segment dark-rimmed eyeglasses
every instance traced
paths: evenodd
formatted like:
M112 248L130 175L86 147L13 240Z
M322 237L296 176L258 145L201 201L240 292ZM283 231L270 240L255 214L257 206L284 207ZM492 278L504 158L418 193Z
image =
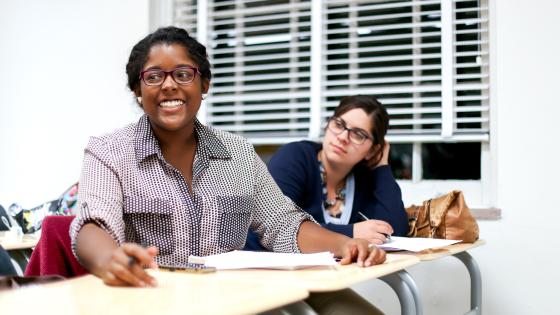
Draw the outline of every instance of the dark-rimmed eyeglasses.
M328 123L328 129L336 135L339 135L345 131L348 131L348 139L353 143L359 145L365 143L368 139L373 141L373 137L368 134L363 129L355 128L348 128L345 121L339 117L332 117Z
M199 69L195 67L179 67L175 69L170 71L166 71L159 69L151 69L145 70L140 73L140 78L146 85L151 86L158 86L163 84L169 74L177 84L184 85L190 84L195 79L197 74L201 74L200 73Z

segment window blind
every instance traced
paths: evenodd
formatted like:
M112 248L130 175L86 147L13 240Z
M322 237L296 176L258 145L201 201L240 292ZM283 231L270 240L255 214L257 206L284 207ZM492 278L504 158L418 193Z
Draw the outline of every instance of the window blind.
M445 1L437 0L415 1L351 1L329 0L326 4L324 27L325 77L322 84L325 100L321 113L323 118L329 117L341 97L354 94L371 94L377 96L387 108L391 118L390 136L392 142L441 141L449 140L460 141L475 141L486 140L488 136L488 89L487 8L480 6L478 1Z
M305 138L310 130L310 48L311 30L310 26L311 2L307 1L265 0L267 1L208 1L208 36L207 45L213 73L212 88L206 101L206 122L218 128L240 134L255 142L266 143L275 143L289 141L282 139Z
M190 36L197 38L197 34L198 24L197 26L198 0L175 0L173 3L173 10L174 14L173 19L174 23L173 24L181 27L187 30Z
M487 141L489 129L488 31L487 5L485 1L461 0L370 1L328 0L319 2L288 0L183 1L175 0L175 22L192 32L204 26L205 36L201 41L207 45L213 72L212 88L205 104L206 123L247 137L255 143L283 143L299 138L316 138L342 96L357 94L376 95L388 109L391 119L389 138L393 142ZM205 15L196 12L196 6L206 9ZM312 119L311 115L319 115L320 119ZM319 28L313 24L319 18ZM205 20L196 19L204 15Z

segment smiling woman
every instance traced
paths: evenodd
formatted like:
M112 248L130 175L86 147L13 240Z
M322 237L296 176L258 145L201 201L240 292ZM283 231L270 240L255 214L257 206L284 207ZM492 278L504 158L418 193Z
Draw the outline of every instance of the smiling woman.
M202 125L196 118L204 94L208 92L211 76L205 48L181 28L167 27L150 34L133 47L126 69L129 85L144 113L138 122L104 136L91 138L86 148L78 196L79 211L71 229L73 251L83 265L109 285L155 286L157 281L143 269L159 265L178 266L188 263L189 256L206 256L243 248L249 228L254 230L261 244L270 250L281 252L308 252L331 251L345 264L355 261L361 266L369 266L385 261L385 252L369 245L367 241L353 239L330 231L315 223L312 217L288 200L275 183L250 143L241 137ZM336 298L325 298L328 302L321 305L335 304L354 313L378 312L373 306L350 290L336 293Z

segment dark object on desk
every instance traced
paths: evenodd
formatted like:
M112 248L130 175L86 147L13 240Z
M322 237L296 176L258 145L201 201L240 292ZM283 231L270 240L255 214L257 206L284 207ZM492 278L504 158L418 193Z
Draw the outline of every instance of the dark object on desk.
M10 227L5 225L1 219L3 217L5 217L6 221L9 222L10 222L8 215L5 209L0 205L0 231L7 231L11 228Z
M0 291L4 290L15 289L21 287L32 285L49 283L64 280L64 278L60 276L35 276L31 277L9 276L0 276Z
M181 266L168 266L160 265L159 268L165 270L173 272L177 272L198 273L208 273L215 272L217 268L211 267L209 267L202 264L190 263L185 264L187 265Z
M77 206L78 183L75 183L67 189L58 199L52 200L30 209L23 209L19 204L12 204L10 207L11 211L13 207L12 215L22 228L23 232L27 234L33 233L41 229L42 223L45 217L54 215L63 216L74 216Z
M13 265L10 257L6 250L1 246L0 247L0 276L13 276L17 275L17 273Z
M23 233L27 234L31 234L39 230L41 227L43 219L47 216L53 214L53 211L56 210L57 200L52 200L30 209L23 209L19 204L13 204L9 207L19 209L19 211L13 211L18 213L14 215L16 221L22 228Z
M467 243L474 243L479 237L479 228L477 223L465 202L462 191L454 190L447 194L439 197L424 201L422 206L411 206L406 209L409 219L409 228L408 237L420 237L461 240Z
M41 237L31 256L30 260L25 271L25 276L50 275L57 275L70 278L89 273L77 260L72 253L69 233L70 225L74 217L72 216L48 216L43 220L42 227Z

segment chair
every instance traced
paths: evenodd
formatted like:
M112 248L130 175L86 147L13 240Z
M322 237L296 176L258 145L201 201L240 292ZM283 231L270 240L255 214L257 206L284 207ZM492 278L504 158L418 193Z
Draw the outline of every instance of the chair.
M25 276L34 276L59 275L68 278L75 277L89 273L77 260L72 252L69 232L71 223L75 216L46 216L42 223L40 239L32 254L25 271Z

